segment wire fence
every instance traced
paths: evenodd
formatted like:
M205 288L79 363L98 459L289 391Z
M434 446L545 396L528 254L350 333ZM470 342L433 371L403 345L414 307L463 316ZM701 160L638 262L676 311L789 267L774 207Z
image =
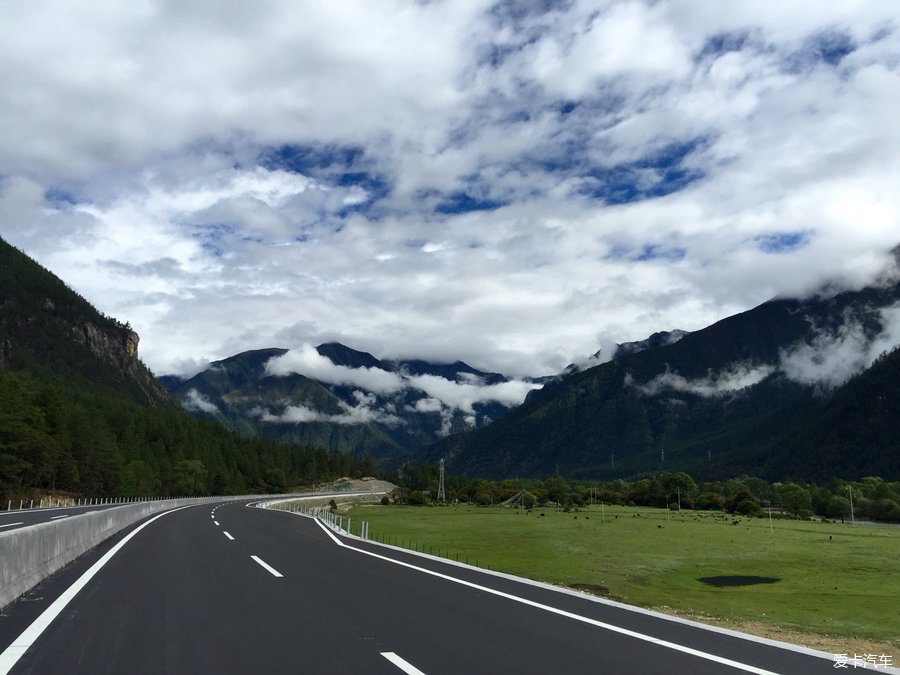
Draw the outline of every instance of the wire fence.
M358 537L363 540L379 543L459 563L482 568L479 560L458 552L452 552L448 549L440 547L435 548L432 544L378 532L370 532L368 521L340 515L329 506L311 506L287 502L261 503L257 506L300 514L315 518L334 531L340 533ZM490 566L485 565L483 569L491 570Z

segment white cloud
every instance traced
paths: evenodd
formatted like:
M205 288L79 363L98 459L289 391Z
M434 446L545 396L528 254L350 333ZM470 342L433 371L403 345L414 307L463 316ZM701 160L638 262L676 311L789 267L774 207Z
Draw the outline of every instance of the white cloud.
M693 330L778 295L807 293L826 280L859 287L877 275L900 232L900 130L900 38L894 1L855 3L761 2L698 3L686 0L558 3L545 10L488 2L267 2L252 8L191 3L51 3L39 0L0 7L0 106L0 232L105 311L137 327L143 359L158 373L187 372L190 363L220 359L245 349L335 339L390 358L463 359L477 367L520 377L553 373L596 349L598 333L622 343L673 328ZM285 145L310 151L294 168L265 161ZM448 205L487 206L492 207L454 214Z
M542 386L534 383L515 380L489 385L454 382L435 375L419 375L407 378L411 388L420 390L449 407L459 409L470 414L474 413L473 404L484 402L497 402L509 407L522 403L528 391Z
M436 412L445 407L462 410L470 415L474 413L473 404L487 402L497 402L509 407L520 404L530 390L541 387L537 384L518 380L487 385L477 375L463 372L457 373L458 381L432 375L418 375L400 374L372 367L351 368L335 364L328 358L319 354L315 347L305 343L300 348L290 350L280 356L274 357L266 363L266 372L271 375L282 376L297 373L332 385L347 385L359 387L369 393L355 392L354 396L393 395L408 389L424 392L428 396L415 402L414 409L418 412ZM371 401L360 401L360 405L374 405L374 396ZM299 415L307 413L300 410Z
M313 345L305 344L299 348L290 350L281 356L274 357L266 363L266 372L271 375L281 376L296 373L330 384L357 386L371 392L376 392L385 394L399 391L405 386L403 378L397 374L377 368L351 368L335 364L328 358L319 354Z
M837 331L820 330L811 342L801 342L781 351L777 364L733 364L717 373L710 373L704 378L688 379L677 373L668 371L656 376L644 384L636 383L630 374L626 375L625 385L634 387L644 395L655 396L665 391L687 392L706 397L727 394L758 383L773 373L780 373L795 382L809 386L819 386L829 390L843 385L852 377L868 369L879 356L900 346L900 304L882 309L879 313L882 329L876 336L868 335L858 319L848 316Z
M633 386L644 395L654 396L663 391L670 390L694 394L704 397L718 396L728 394L753 385L757 384L777 370L772 366L754 366L746 364L734 364L719 373L711 373L704 378L688 379L676 373L668 371L655 377L645 384L638 384L634 382L630 375L626 375L625 386Z
M191 389L187 393L185 397L182 401L182 405L186 410L204 412L210 414L216 414L220 412L218 407L205 395L199 392L195 389Z
M377 400L373 395L357 391L353 393L357 404L351 405L342 401L337 402L344 411L336 414L329 414L320 412L303 405L286 405L280 414L274 414L267 410L261 409L257 411L263 422L272 423L286 423L293 424L317 422L323 422L344 425L352 425L372 423L378 423L394 426L401 424L402 420L390 411L376 408Z
M855 375L870 367L878 356L900 345L900 304L881 311L883 330L874 338L868 337L860 323L847 322L836 332L823 331L810 343L801 343L780 354L780 367L789 378L802 384L811 385L820 384L830 389L842 385Z
M428 397L417 400L412 408L414 411L422 413L430 413L439 412L444 408L443 404L439 399Z

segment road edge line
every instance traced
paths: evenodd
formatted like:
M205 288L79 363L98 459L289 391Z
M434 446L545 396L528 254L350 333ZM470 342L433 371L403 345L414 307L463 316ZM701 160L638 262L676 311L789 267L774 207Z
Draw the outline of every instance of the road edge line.
M570 612L478 584L460 579L369 551L345 544L335 537L318 519L314 519L317 525L340 547L379 559L477 590L594 626L666 648L684 653L758 675L778 675L770 671L681 645Z
M7 675L19 660L74 597L125 544L145 527L161 517L195 505L186 505L156 515L139 526L127 535L108 551L85 572L27 627L0 655L0 675Z

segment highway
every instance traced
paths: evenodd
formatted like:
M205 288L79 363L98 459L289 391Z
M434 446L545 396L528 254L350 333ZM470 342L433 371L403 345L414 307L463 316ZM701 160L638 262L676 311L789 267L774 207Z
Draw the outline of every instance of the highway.
M113 504L67 507L0 511L0 534L13 530L46 522L50 522L87 513L125 506L127 504Z
M0 614L0 673L299 673L306 672L429 673L822 673L834 671L832 658L799 649L789 649L598 601L591 598L350 538L338 538L310 518L230 502L184 508L153 517L117 535L32 590Z

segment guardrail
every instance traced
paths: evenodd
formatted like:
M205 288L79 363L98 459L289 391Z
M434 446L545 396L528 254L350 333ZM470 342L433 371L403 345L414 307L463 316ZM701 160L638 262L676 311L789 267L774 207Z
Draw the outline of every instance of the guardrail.
M32 499L19 499L16 504L16 500L8 499L5 511L18 511L48 508L55 508L121 504L156 501L167 498L155 497L109 497L87 498L72 498L68 497L62 498L48 497L46 498L39 498L37 503Z
M183 498L125 504L117 508L80 514L65 519L0 533L0 608L4 607L73 560L123 529L151 515L182 506L260 497L260 495L193 498Z
M286 499L284 500L271 500L257 503L256 507L290 512L315 518L333 530L348 535L357 536L361 539L368 540L369 536L369 523L362 520L358 521L357 534L353 533L351 529L353 522L350 517L341 516L324 506L308 506L297 503L297 499Z

